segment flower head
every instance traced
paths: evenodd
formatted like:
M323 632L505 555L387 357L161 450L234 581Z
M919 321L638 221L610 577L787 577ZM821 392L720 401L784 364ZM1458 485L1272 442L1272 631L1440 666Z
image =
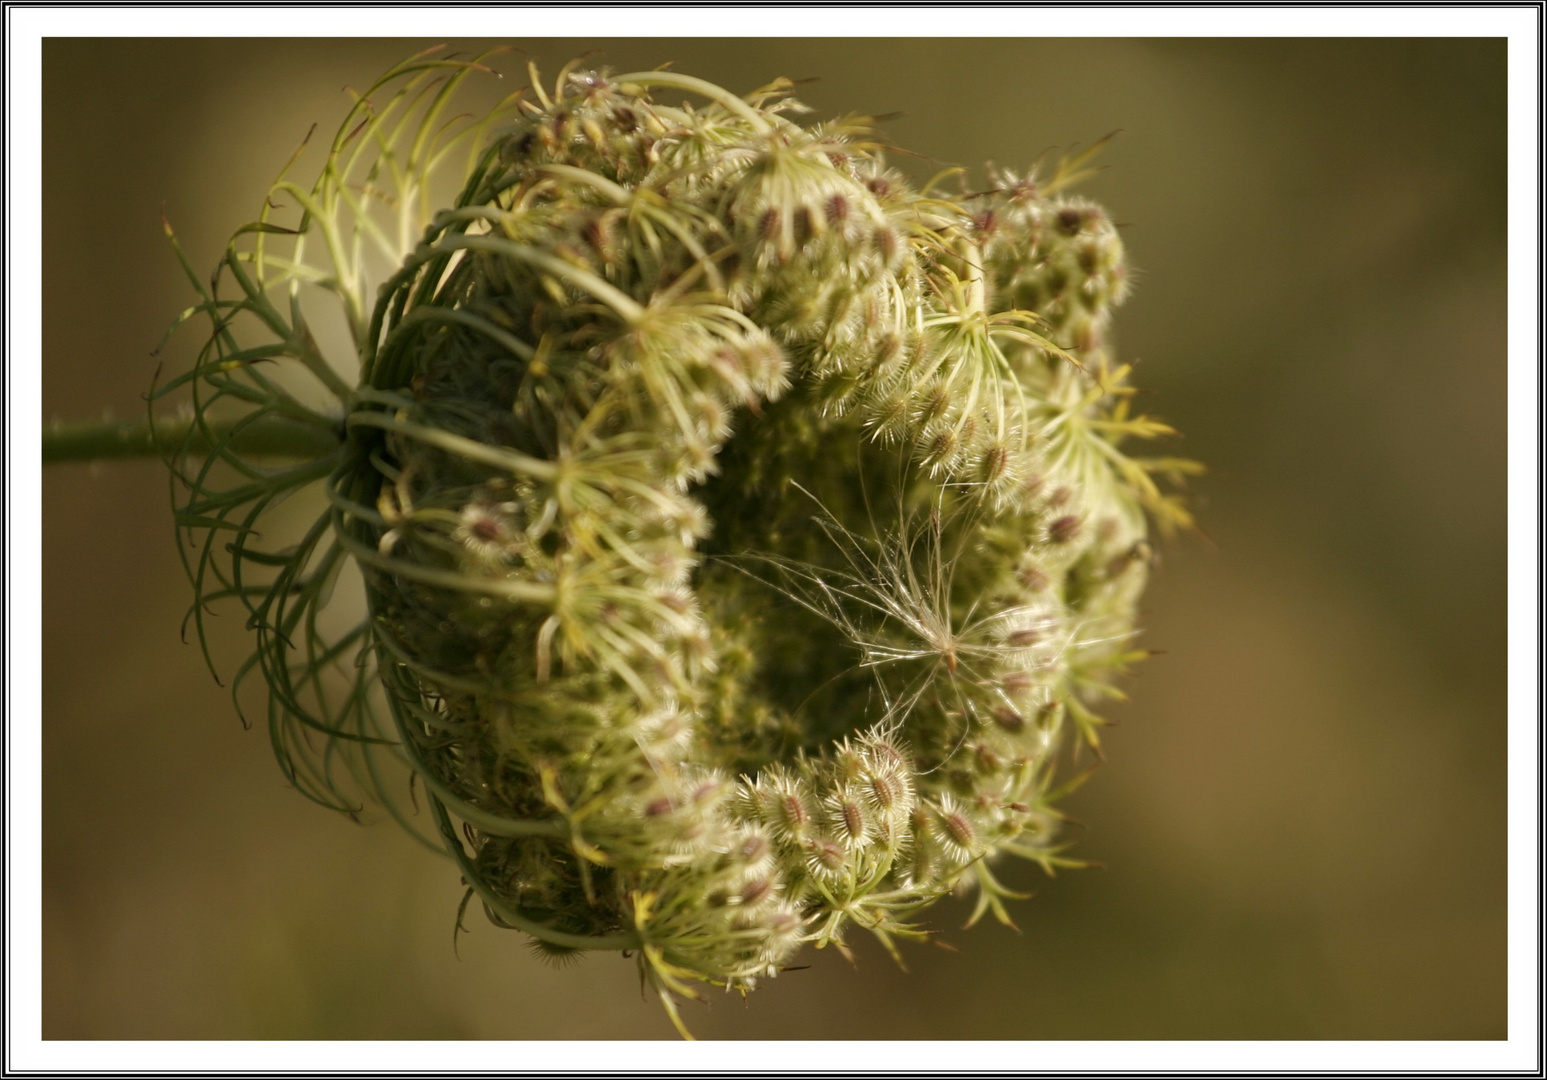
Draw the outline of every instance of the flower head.
M335 452L277 473L248 463L228 439L202 457L188 444L170 460L189 493L179 520L195 538L196 626L209 598L243 603L258 645L246 668L268 683L274 740L284 770L306 794L351 813L363 792L414 829L400 796L414 790L429 801L427 843L446 849L491 917L558 950L629 949L670 1010L698 979L743 989L777 973L804 941L836 942L851 921L891 942L901 913L921 910L999 850L1048 858L1050 777L1066 718L1091 742L1098 722L1087 703L1123 665L1147 565L1146 514L1185 525L1185 510L1154 481L1187 473L1187 463L1129 458L1118 444L1169 430L1128 410L1127 370L1109 364L1104 330L1129 284L1121 239L1099 206L1066 193L1078 162L1047 176L997 174L988 193L920 191L886 161L868 120L802 126L788 80L742 97L681 73L565 70L478 119L446 120L446 102L494 59L456 60L430 50L393 69L355 103L311 186L281 178L258 223L237 233L211 290L193 273L212 335L195 371L169 388L198 387L200 410L277 416L345 437ZM345 381L304 324L301 293L321 291L340 305L360 367ZM272 504L315 484L328 507L289 547L259 547L255 525ZM359 567L369 616L341 632L322 613L347 563ZM333 406L314 409L252 361L280 360L327 390ZM460 168L452 205L430 206L431 181ZM235 341L245 314L270 335L259 345Z

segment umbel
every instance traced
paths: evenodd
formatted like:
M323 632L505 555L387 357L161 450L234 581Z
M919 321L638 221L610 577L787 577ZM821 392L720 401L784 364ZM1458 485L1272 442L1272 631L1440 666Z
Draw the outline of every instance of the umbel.
M977 892L972 918L1010 916L992 865L1004 855L1072 867L1058 830L1071 757L1098 746L1099 704L1134 659L1135 611L1153 558L1148 530L1190 524L1180 501L1160 487L1197 469L1178 459L1130 456L1127 445L1170 430L1130 410L1129 370L1109 353L1109 314L1129 289L1122 240L1101 207L1068 192L1087 172L1089 153L1022 174L994 170L977 190L952 169L918 188L891 167L867 118L807 124L784 79L743 97L669 70L617 75L570 66L474 119L455 119L464 82L489 68L429 51L398 65L355 101L313 182L277 181L257 220L236 232L214 277L187 267L198 298L180 322L209 326L198 364L153 395L185 404L181 418L148 427L171 467L197 631L220 604L244 610L256 645L235 683L266 686L265 720L285 776L309 797L351 815L374 803L456 864L472 902L552 955L604 949L629 954L685 1034L674 1001L711 984L744 992L787 967L804 944L839 946L856 926L891 949L926 933L920 913L953 889ZM309 320L327 302L348 327L353 356L326 356ZM321 511L284 537L272 510L305 494ZM346 626L330 600L363 588L365 618ZM437 206L431 188L451 181L458 194Z

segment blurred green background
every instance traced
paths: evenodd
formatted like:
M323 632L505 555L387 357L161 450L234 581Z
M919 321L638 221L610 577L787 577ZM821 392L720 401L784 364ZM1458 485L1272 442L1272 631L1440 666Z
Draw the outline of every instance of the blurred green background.
M884 130L919 156L895 162L926 177L945 164L1026 166L1040 154L1121 130L1086 190L1121 221L1139 285L1115 324L1119 357L1138 361L1145 406L1186 433L1172 448L1212 467L1195 489L1206 541L1172 541L1147 597L1144 644L1163 651L1128 681L1104 768L1074 800L1082 855L1106 866L1047 880L1031 867L1006 866L1005 878L1039 895L1016 909L1022 935L992 924L960 933L968 907L949 901L931 914L953 951L915 946L905 975L857 932L857 967L827 952L741 1001L717 995L684 1015L700 1037L1014 1039L1496 1039L1505 1037L1505 56L1503 40L628 40L517 40L549 75L578 53L625 70L664 63L744 92L782 75L820 78L800 91L817 114L900 113ZM45 1038L674 1038L627 963L606 955L555 971L474 912L454 956L457 873L383 823L361 828L286 789L261 731L246 731L177 628L189 595L173 543L164 475L152 461L48 469L43 482L43 1034ZM347 110L346 95L427 40L47 40L44 45L44 419L137 415L157 362L148 354L190 294L160 230L163 205L197 268L212 268L231 229L253 217L269 181L314 120L327 134ZM216 634L223 670L232 671L246 640L234 613ZM186 364L191 339L166 356Z

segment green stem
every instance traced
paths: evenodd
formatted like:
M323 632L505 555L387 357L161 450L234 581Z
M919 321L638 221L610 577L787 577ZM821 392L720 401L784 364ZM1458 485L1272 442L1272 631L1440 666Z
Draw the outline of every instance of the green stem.
M503 902L488 885L463 847L444 804L432 793L427 796L448 850L462 869L464 878L491 910L512 927L539 939L561 947L582 950L623 950L640 948L642 941L637 933L623 932L599 936L582 935L554 929L542 922L531 918Z
M626 74L612 79L617 85L667 86L694 92L715 101L745 119L758 133L766 133L772 130L772 126L762 113L737 96L722 88L704 80L674 72L660 70Z
M207 419L203 428L196 427L192 417L157 417L153 428L150 420L55 423L45 426L42 442L42 461L46 464L157 456L170 452L206 453L211 449L211 438L222 440L241 418L226 420ZM267 417L251 423L233 437L229 449L250 456L316 460L338 448L343 436L337 431L280 417Z

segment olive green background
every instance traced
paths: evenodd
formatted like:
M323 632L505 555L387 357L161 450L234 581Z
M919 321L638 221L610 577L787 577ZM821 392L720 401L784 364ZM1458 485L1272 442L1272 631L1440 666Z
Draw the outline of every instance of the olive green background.
M947 949L913 947L906 975L856 932L857 968L828 951L741 1001L718 995L684 1013L700 1037L907 1039L1496 1039L1505 1037L1505 54L1502 40L766 40L517 41L549 75L581 51L623 70L664 63L744 92L781 75L821 78L800 91L818 113L898 113L884 131L919 156L893 159L917 175L991 159L1012 167L1121 128L1087 190L1122 222L1138 285L1116 322L1119 356L1137 361L1144 406L1186 433L1166 449L1210 464L1195 493L1207 537L1171 541L1146 600L1144 644L1163 651L1128 681L1104 767L1072 803L1081 854L1106 866L1050 879L1016 864L1004 876L1039 895L1015 909L1023 934L992 924L960 932L968 907L955 900L931 913ZM457 873L384 823L359 827L285 788L262 730L247 731L177 628L187 601L160 466L148 461L48 469L43 500L43 1035L47 1038L671 1038L672 1030L627 963L607 954L555 971L474 912L454 956ZM327 134L347 110L346 94L427 40L50 40L44 44L43 417L134 416L157 363L148 354L190 294L160 231L163 205L197 266L212 268L228 233L254 216L269 181L313 121ZM245 636L234 612L214 635L228 674ZM162 357L187 364L192 339Z

